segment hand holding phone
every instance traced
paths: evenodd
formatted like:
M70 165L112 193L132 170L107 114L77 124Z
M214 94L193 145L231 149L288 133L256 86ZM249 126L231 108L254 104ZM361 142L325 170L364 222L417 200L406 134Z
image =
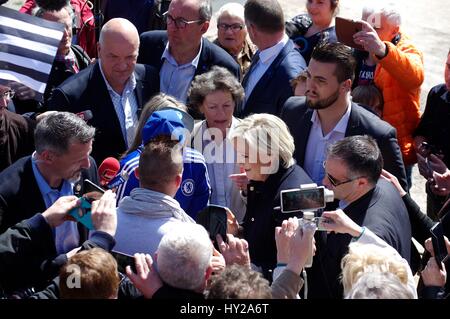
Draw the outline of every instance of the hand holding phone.
M359 50L365 51L364 47L354 42L353 36L357 33L363 30L363 23L359 21L356 21L339 17L335 17L335 26L336 34L338 41L346 45Z
M217 205L209 205L198 213L196 218L196 222L204 227L209 233L210 239L213 241L215 249L220 250L216 239L217 234L220 234L223 240L227 243L227 212L225 207Z
M69 215L73 217L76 221L81 223L87 228L92 231L94 228L92 221L91 212L91 200L87 198L83 197L78 198L81 200L81 205L72 209L69 211Z
M121 273L126 274L126 266L130 266L132 271L137 274L137 271L135 265L135 257L124 253L112 250L111 255L116 259L118 266L118 271Z

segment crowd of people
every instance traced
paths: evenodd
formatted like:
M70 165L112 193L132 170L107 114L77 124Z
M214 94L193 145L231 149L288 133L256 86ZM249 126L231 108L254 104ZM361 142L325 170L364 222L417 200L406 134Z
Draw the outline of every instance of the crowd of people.
M217 38L212 42L204 37L212 18L211 0L199 0L143 1L105 1L103 9L107 15L96 44L89 33L77 38L74 16L92 8L74 0L61 2L59 7L42 6L41 1L26 1L21 11L66 26L41 102L33 99L24 83L0 83L0 298L46 299L141 299L240 299L359 298L388 299L446 298L450 288L447 278L450 226L450 171L448 118L450 102L450 50L445 58L445 82L431 89L422 117L420 113L420 88L424 79L423 55L401 28L402 15L390 1L369 0L361 13L361 30L352 35L356 49L339 42L334 21L339 12L339 0L306 0L306 11L286 22L278 0L247 0L244 5L229 2L217 11ZM282 193L287 190L300 190L306 185L311 189L332 191L334 199L312 213L308 208L284 211ZM409 193L412 167L417 163L426 180L427 212L422 212ZM113 157L118 169L105 171L102 164ZM90 182L105 187L92 192ZM421 254L412 239L426 247Z

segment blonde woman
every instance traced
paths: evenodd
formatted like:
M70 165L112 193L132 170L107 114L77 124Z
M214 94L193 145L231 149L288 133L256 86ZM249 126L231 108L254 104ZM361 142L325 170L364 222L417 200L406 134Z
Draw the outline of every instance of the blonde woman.
M247 195L247 208L243 223L244 238L248 241L251 260L254 265L258 267L266 278L270 278L271 274L277 263L277 253L274 233L275 227L280 226L283 220L289 217L298 216L302 213L286 214L273 208L280 206L280 191L286 189L297 188L302 184L311 183L311 180L301 167L296 164L293 158L294 142L285 123L276 116L268 114L254 114L244 119L236 125L230 137L236 150L240 162L249 181L246 189Z

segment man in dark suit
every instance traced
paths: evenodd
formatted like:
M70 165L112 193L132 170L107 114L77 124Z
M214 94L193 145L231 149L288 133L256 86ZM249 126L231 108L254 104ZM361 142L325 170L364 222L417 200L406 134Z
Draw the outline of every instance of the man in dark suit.
M79 117L74 114L66 112L58 112L45 116L38 124L35 131L35 144L36 150L31 156L23 157L0 173L0 233L19 222L45 210L53 204L59 197L67 195L75 195L80 196L84 193L82 181L86 178L97 184L97 168L94 161L89 155L92 149L92 143L96 129L88 125ZM47 273L53 273L55 267L65 262L67 254L80 245L87 237L88 233L85 227L69 221L55 228L52 247L47 247L48 254L36 256L35 265L39 264L63 254L58 260L44 264L39 272L42 276L36 277L36 269L31 270L20 274L20 280L16 282L17 288L38 283Z
M399 252L399 254L409 262L411 245L411 228L407 210L401 198L390 183L384 180L379 180L383 164L383 158L375 140L368 136L362 136L358 135L345 138L331 145L328 150L325 165L325 177L323 182L325 186L334 192L334 197L340 200L339 206L357 225L366 227ZM316 239L317 250L312 268L308 271L309 293L309 298L342 298L342 285L339 280L341 259L348 251L348 246L353 237L348 234L318 232Z
M331 43L318 46L313 52L307 72L307 86L306 97L292 97L286 101L282 111L281 118L286 122L295 141L295 157L299 165L303 167L315 183L321 184L324 174L323 163L325 155L326 146L347 136L368 134L376 140L384 158L384 168L396 176L405 190L407 184L404 166L396 135L395 129L387 123L357 104L351 102L350 93L356 62L352 56L351 49L340 43Z
M119 18L111 20L103 26L98 45L98 52L99 58L98 62L70 78L54 90L47 107L52 110L67 111L77 113L88 109L92 111L93 117L89 123L97 129L97 134L95 138L92 155L98 163L110 156L117 157L121 155L133 141L140 111L151 96L159 91L159 81L157 72L153 67L136 64L139 44L139 38L136 28L127 20Z
M212 13L211 5L209 0L172 0L165 16L167 23L167 31L151 31L141 34L141 42L139 50L139 63L151 65L159 70L161 92L171 95L183 103L187 103L187 93L194 76L208 72L213 65L223 66L239 79L240 75L240 67L228 53L202 36L208 29ZM196 118L200 116L192 113Z
M287 36L284 31L284 18L283 11L279 3L275 0L250 0L245 3L245 10L244 14L249 35L253 43L258 47L258 51L254 56L249 70L243 80L242 84L245 90L245 100L238 111L238 116L243 117L253 113L269 113L279 116L282 108L286 100L294 93L289 81L294 78L302 71L306 68L306 63L302 56L295 48L294 44Z

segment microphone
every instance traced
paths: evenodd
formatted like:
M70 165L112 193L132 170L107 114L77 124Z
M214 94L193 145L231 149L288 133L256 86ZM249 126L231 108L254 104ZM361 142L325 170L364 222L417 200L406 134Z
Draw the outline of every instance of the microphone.
M101 186L105 187L112 179L116 176L120 169L120 164L118 160L112 157L107 157L101 164L98 169L98 174L100 178L99 182Z
M90 110L86 110L78 113L76 113L77 116L81 118L85 121L87 122L88 121L92 119L93 117L92 111Z

